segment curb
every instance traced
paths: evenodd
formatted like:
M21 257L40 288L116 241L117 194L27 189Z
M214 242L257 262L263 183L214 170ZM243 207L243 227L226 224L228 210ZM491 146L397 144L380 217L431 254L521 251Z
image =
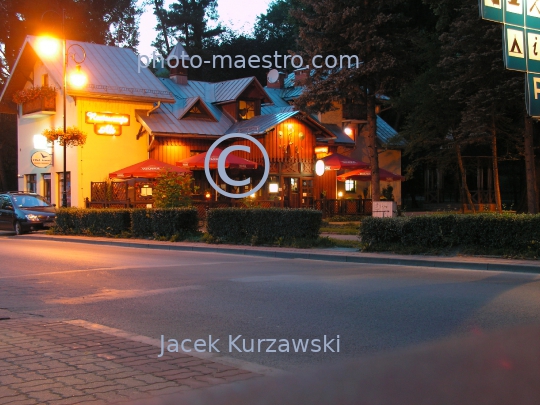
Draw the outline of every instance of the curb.
M58 237L39 234L41 235L20 235L15 239L37 240L35 239L63 242L115 246L134 248L152 249L177 251L219 253L287 259L298 259L367 264L398 265L405 266L471 270L516 272L540 274L540 262L534 265L514 263L461 261L449 259L428 258L411 258L384 256L379 257L341 254L337 255L330 253L298 251L287 251L251 248L247 249L240 247L214 246L197 246L186 244L178 244L140 243L111 240L102 240L75 238L67 236Z

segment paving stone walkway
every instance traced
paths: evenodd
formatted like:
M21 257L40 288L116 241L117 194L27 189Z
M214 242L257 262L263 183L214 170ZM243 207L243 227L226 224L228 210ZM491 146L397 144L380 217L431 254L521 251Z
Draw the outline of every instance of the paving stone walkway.
M236 381L250 379L260 375L250 371L181 353L167 354L158 359L159 347L102 332L67 322L12 316L8 311L0 310L0 405L65 404L95 404L118 403L176 393Z

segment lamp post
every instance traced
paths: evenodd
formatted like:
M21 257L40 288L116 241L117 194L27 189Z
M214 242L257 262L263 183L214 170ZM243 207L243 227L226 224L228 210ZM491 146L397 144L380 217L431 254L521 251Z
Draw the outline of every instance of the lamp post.
M72 78L72 84L78 87L83 87L86 81L85 76L80 71L80 64L83 63L86 58L86 53L83 47L78 44L73 44L67 47L67 41L65 33L65 9L62 9L62 19L63 52L63 73L62 82L63 87L62 91L63 95L63 131L64 135L63 144L63 176L62 199L62 207L68 207L67 198L67 146L65 138L67 127L67 69L70 55L76 65L76 70ZM72 47L78 47L82 51L83 55L81 60L77 60L75 53L69 54L69 52ZM42 15L42 19L46 13L51 12L60 15L56 10L47 10Z

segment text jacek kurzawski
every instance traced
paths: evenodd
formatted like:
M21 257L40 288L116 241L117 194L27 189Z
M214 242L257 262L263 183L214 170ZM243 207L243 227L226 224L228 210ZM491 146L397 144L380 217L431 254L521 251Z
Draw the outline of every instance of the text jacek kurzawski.
M177 339L165 339L164 335L161 335L161 352L157 357L162 357L165 352L173 353L182 351L186 353L193 352L213 352L217 353L224 351L239 353L304 353L309 352L316 353L320 352L329 353L340 353L340 337L338 334L334 339L325 335L321 338L305 339L253 339L243 338L241 334L236 336L228 335L228 341L220 343L221 339L213 339L210 334L207 339L185 339L181 340Z

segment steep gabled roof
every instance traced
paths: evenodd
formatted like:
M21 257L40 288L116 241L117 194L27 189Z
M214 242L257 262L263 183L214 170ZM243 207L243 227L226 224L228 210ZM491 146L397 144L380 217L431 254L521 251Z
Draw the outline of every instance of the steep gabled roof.
M333 139L336 144L351 144L347 141L343 142L342 138L339 138L330 130L311 117L299 111L292 111L287 112L257 116L248 120L236 122L232 127L227 130L227 134L234 133L242 133L254 135L262 135L276 126L290 118L296 118L301 120L309 126L315 129L318 133L317 140L321 141Z
M245 121L240 121L236 123L226 131L227 134L234 133L259 134L263 134L278 124L300 113L297 111L293 111L291 112L263 115L257 116Z
M155 135L188 136L207 136L216 137L225 134L226 130L234 124L234 120L220 109L218 106L212 103L213 97L213 83L194 81L189 81L184 85L179 85L169 79L160 79L162 83L173 95L175 100L175 104L163 104L149 116L142 112L138 112L137 116L138 120L148 132ZM202 102L215 121L191 119L180 119L198 102Z
M214 88L214 96L215 98L213 102L218 103L223 103L237 100L250 85L254 85L261 93L263 97L263 102L271 103L271 100L264 88L263 88L255 77L248 77L234 80L230 80L213 84Z
M273 104L268 104L262 105L261 110L261 114L265 115L266 114L274 114L284 112L289 112L294 111L294 107L285 101L281 96L282 90L280 89L266 88L266 91L270 98Z
M67 47L71 53L76 53L78 60L82 59L83 54L80 46L85 50L86 57L80 68L88 77L87 85L82 89L71 89L68 82L67 94L75 96L79 96L149 102L157 101L168 102L174 102L173 96L147 68L141 67L139 72L138 58L131 49L67 40ZM37 60L41 61L55 86L61 89L63 80L63 58L61 54L52 59L39 57L37 52L38 36L27 36L0 98L9 97L16 91L23 88ZM75 66L74 62L70 57L68 67L68 74Z
M266 105L262 107L262 114L275 114L281 112L293 111L294 107L288 104L288 102L294 100L302 94L304 86L295 86L295 73L293 72L285 76L283 88L277 89L264 87L272 99L274 105ZM377 141L385 147L402 148L406 146L406 141L397 137L398 133L388 124L381 118L377 115ZM354 144L353 140L345 134L339 126L334 124L322 124L326 129L330 131L338 138L339 142L346 144ZM382 100L390 100L385 95L377 97Z
M326 129L330 131L335 135L337 139L336 142L341 144L350 145L352 145L351 146L355 144L354 140L347 136L339 126L334 124L322 124Z
M173 114L179 119L183 119L194 107L198 107L206 113L208 117L217 121L217 118L213 114L207 104L203 101L201 97L197 96L198 97L189 97L191 98L177 100L172 109Z
M406 145L406 140L398 138L398 132L388 124L381 118L377 115L377 137L380 143L385 147L393 147L404 148Z

